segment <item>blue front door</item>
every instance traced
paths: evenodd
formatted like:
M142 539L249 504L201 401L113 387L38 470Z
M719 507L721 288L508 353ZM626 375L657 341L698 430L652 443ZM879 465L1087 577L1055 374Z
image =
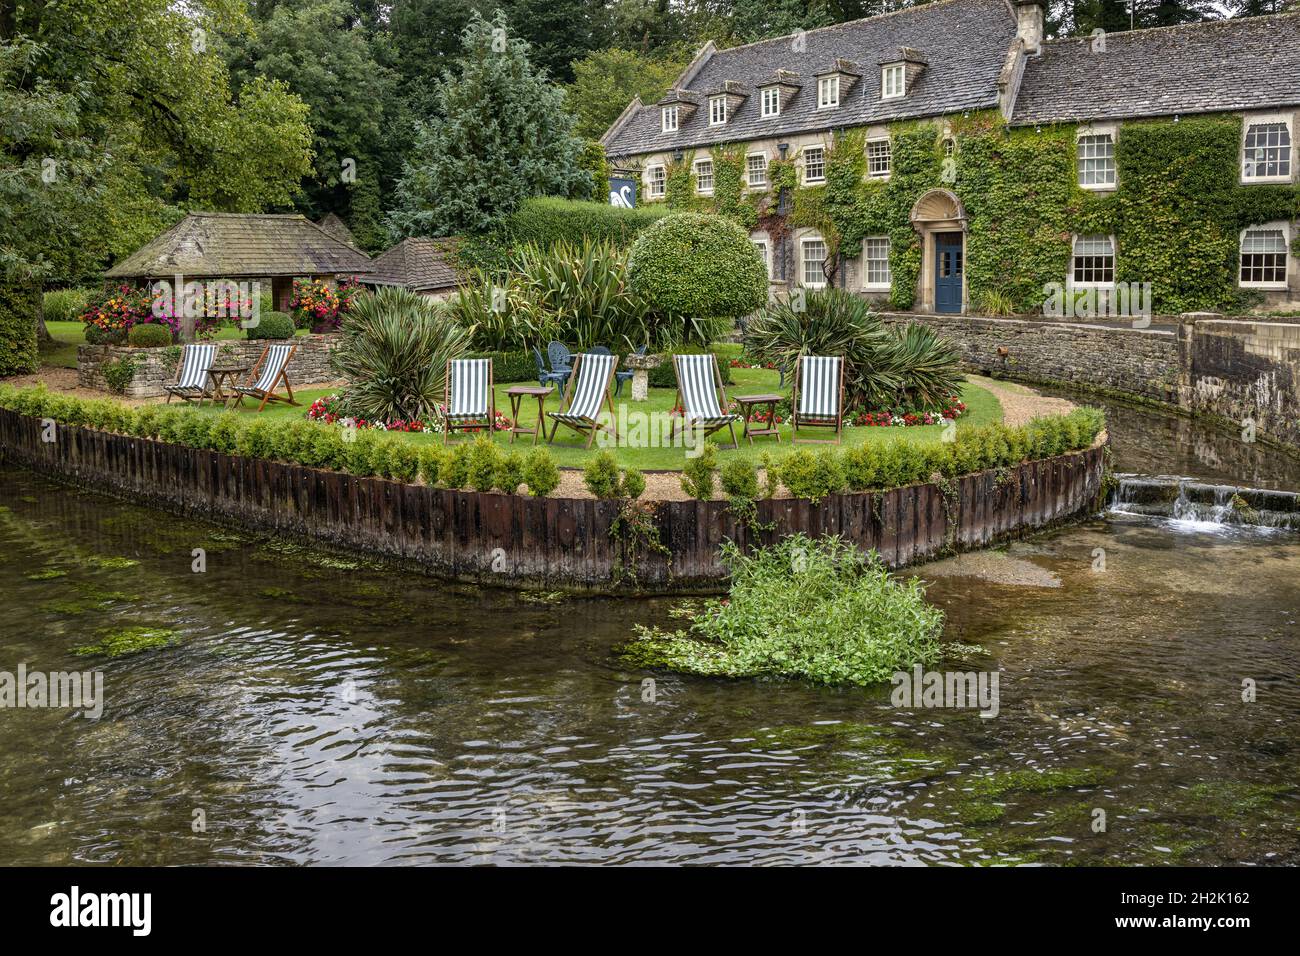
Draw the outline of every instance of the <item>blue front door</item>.
M940 233L935 235L935 311L943 313L960 313L962 308L963 272L963 235L959 233Z

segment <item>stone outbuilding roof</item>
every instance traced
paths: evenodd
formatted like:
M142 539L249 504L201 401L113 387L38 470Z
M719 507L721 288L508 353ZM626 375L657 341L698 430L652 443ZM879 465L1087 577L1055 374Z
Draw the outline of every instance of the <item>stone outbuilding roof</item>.
M705 146L719 142L761 138L997 107L999 100L998 80L1016 33L1016 18L1005 0L937 0L931 3L803 33L704 54L687 71L682 87L688 95L723 89L729 80L749 94L722 126L709 126L707 110L699 109L673 133L662 133L659 105L635 108L605 139L606 153L613 156ZM929 64L905 96L882 101L880 75L873 65L896 56L906 46ZM836 108L817 110L815 77L835 70L837 59L869 66ZM761 118L761 96L753 95L759 87L773 82L776 70L791 71L800 89L775 118Z
M366 275L374 270L369 257L299 214L243 214L202 212L188 214L184 219L105 272L109 278L142 278L165 277L177 274L195 278L232 278L246 276Z
M454 289L459 281L459 275L451 263L455 249L456 240L451 238L405 238L375 258L372 263L372 274L364 279L369 284L402 286L417 292L428 292Z
M1011 122L1020 125L1040 123L1118 119L1266 109L1300 105L1300 14L1240 18L1109 34L1105 36L1105 51L1093 52L1090 38L1044 41L1041 56L1028 58Z

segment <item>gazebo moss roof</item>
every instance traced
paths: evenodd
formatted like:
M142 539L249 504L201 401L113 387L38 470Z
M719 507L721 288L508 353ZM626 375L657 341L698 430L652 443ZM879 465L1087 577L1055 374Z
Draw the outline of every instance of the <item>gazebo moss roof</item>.
M108 278L153 278L180 274L190 278L228 278L255 276L367 275L374 270L370 258L299 214L192 213L106 272Z
M372 264L372 274L363 280L371 284L401 286L418 292L451 289L458 285L459 275L450 262L455 249L455 240L451 238L438 239L413 237L401 241L375 258Z

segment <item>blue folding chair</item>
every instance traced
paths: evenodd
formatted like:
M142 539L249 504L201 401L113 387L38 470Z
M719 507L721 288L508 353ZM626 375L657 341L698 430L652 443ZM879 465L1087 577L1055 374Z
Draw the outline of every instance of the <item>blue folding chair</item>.
M545 387L549 384L556 384L562 388L567 378L566 373L547 370L541 351L535 347L531 350L534 355L540 387Z

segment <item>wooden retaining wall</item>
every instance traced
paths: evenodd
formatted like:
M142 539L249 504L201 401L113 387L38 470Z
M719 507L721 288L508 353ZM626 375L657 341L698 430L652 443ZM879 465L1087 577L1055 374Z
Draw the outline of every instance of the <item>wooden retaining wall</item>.
M1002 473L984 472L955 480L950 501L936 484L919 484L884 492L834 495L815 505L801 498L758 501L758 523L775 527L754 536L722 500L657 502L654 521L669 557L612 536L609 530L621 511L618 502L583 499L545 498L445 490L225 454L71 426L58 426L54 442L43 442L40 421L0 409L0 448L7 458L90 489L113 493L185 516L229 522L251 530L271 531L394 559L446 577L483 583L545 588L661 592L719 589L726 575L718 559L718 545L728 537L743 544L766 543L794 532L842 535L864 549L875 548L892 567L902 566L952 550L971 550L1082 514L1095 503L1102 485L1104 446L1020 466ZM636 583L626 578L635 564Z

